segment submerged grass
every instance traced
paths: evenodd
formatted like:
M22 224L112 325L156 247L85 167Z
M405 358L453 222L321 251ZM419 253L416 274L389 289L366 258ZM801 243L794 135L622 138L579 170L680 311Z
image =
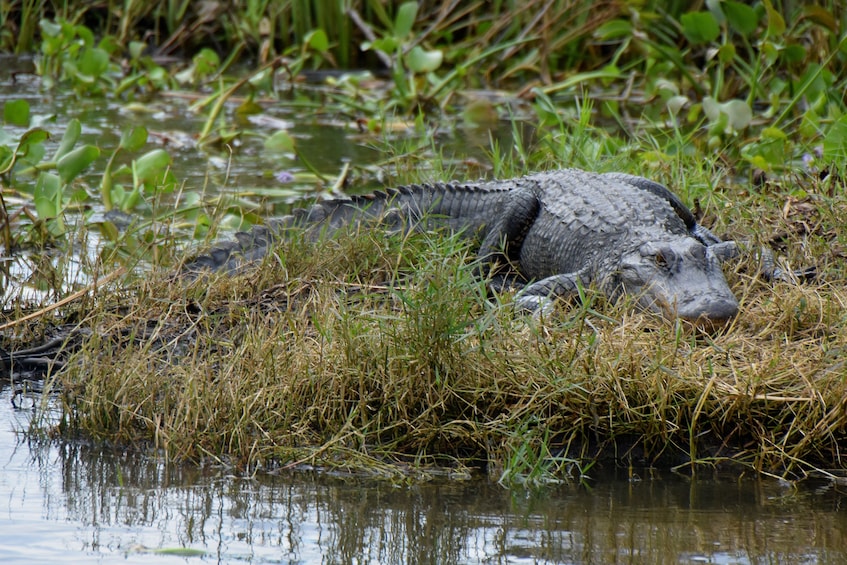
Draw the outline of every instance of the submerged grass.
M460 239L432 233L387 237L380 232L362 232L318 244L289 240L258 270L243 276L174 284L168 276L140 283L137 292L103 300L79 325L93 330L54 381L66 409L57 432L158 449L176 459L219 462L250 470L309 465L400 477L447 469L462 475L477 468L504 482L559 480L582 475L596 461L690 467L731 463L759 472L795 478L841 467L847 422L844 356L846 292L841 284L769 285L752 278L753 261L743 262L729 276L745 314L715 336L635 312L626 304L610 304L589 290L583 302L564 306L548 319L517 316L501 297L486 297L484 284L473 276L472 247Z

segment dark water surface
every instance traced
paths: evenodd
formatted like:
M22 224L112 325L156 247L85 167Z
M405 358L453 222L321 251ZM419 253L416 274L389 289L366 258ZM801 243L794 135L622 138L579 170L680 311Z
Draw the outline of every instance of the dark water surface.
M637 479L598 477L583 485L551 487L535 493L505 489L483 478L397 486L385 482L304 472L276 476L234 477L223 471L170 466L156 460L99 447L34 445L24 438L33 411L12 409L8 386L0 396L0 484L0 562L5 563L343 563L847 563L847 496L830 485L803 485L798 489L770 480L720 478L706 474L695 480L641 470ZM173 555L176 549L193 550L193 555Z
M0 563L438 563L847 563L847 525L845 492L830 484L790 486L772 480L736 479L702 475L695 479L640 471L636 477L595 476L584 485L551 487L535 493L506 490L484 478L433 482L401 487L378 481L303 472L275 476L235 477L222 470L172 466L152 458L112 451L104 446L35 444L26 434L34 411L13 407L9 385L0 384ZM190 190L208 189L282 198L289 189L274 184L275 170L298 167L296 161L278 163L248 142L229 155L203 153L190 142L204 118L188 111L186 100L160 99L138 108L100 100L82 100L39 93L34 77L23 75L13 82L0 71L0 101L25 97L59 142L66 121L75 116L84 124L86 139L101 146L106 156L128 123L144 123L174 158L174 171ZM360 165L379 160L373 137L356 137L347 126L298 122L298 110L281 106L269 109L269 115L281 121L254 127L267 133L287 119L301 149L326 174L337 174L345 161ZM479 159L488 133L467 131L462 139L447 137L444 143Z

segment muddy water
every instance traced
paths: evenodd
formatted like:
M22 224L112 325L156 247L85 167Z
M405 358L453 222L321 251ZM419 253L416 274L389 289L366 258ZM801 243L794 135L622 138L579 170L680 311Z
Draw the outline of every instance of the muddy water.
M410 486L310 472L237 478L221 468L202 469L169 465L155 458L120 452L101 445L60 445L36 441L26 434L34 414L30 398L14 406L8 383L0 383L0 563L480 563L847 563L847 522L845 490L827 483L802 485L796 489L772 480L737 479L708 475L691 478L640 471L633 476L596 475L582 485L551 487L538 492L505 489L481 477L469 481L439 480ZM203 187L244 196L245 188L280 199L309 186L281 187L274 182L274 171L298 167L296 162L275 161L249 141L230 152L199 151L191 138L202 126L203 117L190 113L186 99L159 99L141 107L39 93L35 79L22 74L14 83L0 80L0 100L25 97L59 141L63 123L75 116L84 124L86 138L107 150L128 123L144 123L174 158L175 172L190 190ZM267 132L287 121L302 151L326 174L337 174L345 161L364 166L381 158L373 137L361 137L341 123L300 123L296 105L279 105L268 112L276 121L254 126ZM488 136L469 130L460 141L448 135L443 142L481 159Z
M377 563L847 563L847 495L828 484L804 485L798 490L771 480L736 479L707 475L692 479L640 470L634 478L598 476L581 485L551 487L535 493L504 489L481 477L470 481L440 480L405 487L378 481L306 472L272 476L235 477L222 470L170 466L158 460L114 451L102 446L40 444L27 441L25 433L33 412L28 408L12 410L7 386L0 400L0 476L0 563L17 563Z

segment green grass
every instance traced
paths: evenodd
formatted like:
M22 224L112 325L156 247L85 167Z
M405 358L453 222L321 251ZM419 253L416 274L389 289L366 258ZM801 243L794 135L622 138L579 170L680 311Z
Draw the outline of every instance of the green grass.
M576 479L598 461L695 469L704 466L726 466L793 478L844 466L840 456L847 421L841 406L847 392L841 351L847 342L844 287L823 280L809 285L767 284L754 278L755 261L742 261L728 275L744 312L726 329L713 335L634 311L628 303L612 304L590 291L582 304L562 304L554 315L541 320L515 315L507 297L487 297L482 282L473 276L472 248L460 239L431 233L386 237L380 231L366 231L315 244L297 240L286 242L261 268L244 276L175 284L169 277L154 278L115 298L102 293L96 307L80 308L80 327L94 330L52 382L62 401L64 417L56 430L62 437L85 437L160 451L177 460L220 462L244 470L310 465L394 477L423 477L446 468L456 473L484 472L505 483Z
M472 246L442 234L416 234L403 238L367 231L320 244L287 241L263 267L245 276L175 284L166 271L75 302L53 316L18 324L3 339L3 348L32 344L60 326L77 328L76 350L48 384L60 395L62 418L50 431L65 439L83 437L161 451L176 460L221 462L244 470L308 464L395 477L451 470L461 477L476 469L506 483L578 479L597 461L686 467L727 465L794 479L841 468L845 431L845 306L843 157L847 152L843 67L845 51L835 3L783 13L739 8L721 24L708 9L660 11L661 2L589 12L586 2L494 3L487 12L461 2L453 15L421 3L412 22L396 2L352 2L361 23L333 6L298 11L298 3L251 3L206 21L208 33L196 34L178 23L198 20L188 2L162 2L67 5L57 14L49 3L15 2L0 7L2 48L42 51L38 63L44 86L130 101L177 88L179 78L210 95L196 110L207 112L204 150L211 153L243 135L258 135L238 123L224 102L238 91L241 110L255 112L254 94L289 104L271 85L270 72L245 73L256 80L224 76L234 63L250 57L253 69L269 61L295 95L303 71L362 65L391 75L381 82L340 81L321 86L326 99L306 105L304 120L340 116L374 131L393 120L413 123L418 136L386 156L381 169L398 182L480 176L477 169L442 163L438 147L420 150L444 123L511 119L517 113L537 127L530 136L516 135L510 147L491 146L486 173L500 178L564 166L641 174L668 185L718 234L771 245L795 268L816 264L822 277L808 285L766 284L756 279L753 259L729 268L729 280L741 301L742 315L714 336L632 311L628 303L611 304L593 292L542 321L514 315L506 297L489 297L473 273ZM134 213L148 213L133 194L153 202L180 182L155 179L170 157L128 128L121 143L132 166L102 170L101 201L94 201L76 177L95 154L86 146L56 154L52 162L42 149L46 131L34 126L18 140L10 134L0 149L0 172L6 185L33 196L37 240L55 245L74 238L61 221L73 197L93 209L111 204ZM111 244L132 266L144 249L159 248L159 237L128 233ZM211 204L199 200L165 218L215 226ZM146 31L152 45L187 57L165 69L138 42ZM262 135L309 161L285 131ZM30 127L11 103L4 107L4 122ZM113 177L126 184L129 176L136 191L113 191ZM33 191L35 169L52 174ZM358 51L369 34L381 49ZM504 84L512 94L494 97L487 91ZM8 245L25 239L6 226ZM25 313L20 308L3 313L11 322ZM223 48L209 52L206 39ZM426 68L438 55L442 66ZM420 46L422 61L410 56Z

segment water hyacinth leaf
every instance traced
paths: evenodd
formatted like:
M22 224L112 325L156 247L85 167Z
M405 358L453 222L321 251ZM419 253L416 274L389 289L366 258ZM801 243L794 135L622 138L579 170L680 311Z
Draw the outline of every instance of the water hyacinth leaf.
M251 98L253 97L249 97L237 107L235 111L238 116L247 116L261 114L265 110Z
M399 42L394 38L389 36L382 38L369 42L363 42L361 45L362 50L366 51L372 49L389 54L394 53L399 46Z
M110 56L117 54L121 54L124 48L122 43L119 42L114 36L106 35L100 41L97 48L103 51Z
M67 31L66 36L69 32L71 38L74 34L83 40L85 46L90 47L94 45L95 38L92 30L84 25L78 25Z
M763 2L765 6L767 17L767 32L766 37L771 38L776 36L780 36L785 32L786 26L784 19L780 13L774 8L770 0L764 0Z
M289 133L283 130L280 130L271 135L265 140L264 145L265 150L275 153L289 153L295 151L295 142Z
M58 37L62 30L62 26L51 21L46 19L42 19L39 24L42 34L48 37Z
M119 231L113 222L105 220L98 224L101 236L102 236L108 241L113 242L117 241L120 235Z
M109 55L105 50L98 48L89 48L84 51L78 62L78 68L79 72L90 77L100 77L106 72L109 62Z
M131 59L136 60L140 58L147 47L146 43L138 41L130 41L128 49Z
M208 48L203 48L193 59L195 75L201 77L207 76L215 72L220 65L220 59L216 52Z
M749 105L745 101L736 99L721 104L711 97L704 97L702 105L703 111L712 124L724 124L733 131L740 131L749 125L752 120L752 111Z
M404 2L397 10L394 28L394 36L402 40L407 37L411 31L415 21L418 9L418 2Z
M406 61L409 69L416 73L425 73L434 71L440 67L443 59L443 53L439 50L426 51L419 46L415 46L406 56Z
M134 161L133 169L135 177L136 183L146 185L161 179L168 169L172 161L170 156L164 149L155 149L143 155Z
M681 16L680 21L683 33L692 44L700 44L709 43L719 38L720 30L718 23L712 14L708 12L689 12Z
M675 95L677 96L672 96L667 100L666 105L670 114L676 116L689 101L688 97L681 95Z
M824 137L823 144L823 155L825 160L832 162L843 162L847 155L847 116L843 116L830 125Z
M124 150L129 151L138 151L146 144L148 137L148 130L143 126L133 126L122 131L119 147Z
M735 59L736 55L736 50L735 46L731 43L727 43L718 48L718 58L722 64L726 65L730 63Z
M60 178L63 184L68 184L83 170L99 157L101 151L97 147L90 145L86 145L66 153L57 163L57 169Z
M8 147L6 145L0 144L0 174L4 174L9 171L12 167L14 163L14 152Z
M43 142L50 137L48 132L40 128L33 128L24 133L19 142L16 152L19 156L32 154L40 145L43 155Z
M304 43L311 49L321 52L326 52L329 48L329 41L326 32L322 29L318 28L309 32L305 37Z
M78 119L75 118L70 120L66 128L61 141L54 156L54 161L57 161L73 149L81 134L81 125Z
M731 0L726 0L721 5L724 14L731 28L743 36L748 37L755 31L758 25L759 17L755 9L745 4Z
M801 63L806 60L807 52L806 48L802 45L797 43L785 46L782 54L785 61L789 63Z
M11 100L4 103L3 118L5 123L20 127L26 127L29 125L30 117L30 108L28 103L24 100Z
M43 172L39 174L34 191L34 202L38 216L43 219L53 218L58 216L61 211L61 182L58 176L51 173Z

